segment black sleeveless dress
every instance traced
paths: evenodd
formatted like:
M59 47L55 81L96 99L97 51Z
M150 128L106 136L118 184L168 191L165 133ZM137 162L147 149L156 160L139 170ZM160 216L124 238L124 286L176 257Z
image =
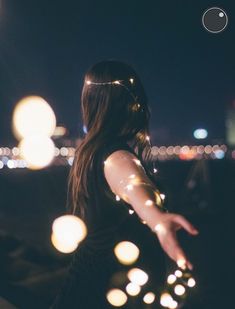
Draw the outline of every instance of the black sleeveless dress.
M50 309L103 309L114 308L106 301L106 294L110 279L113 273L121 268L113 252L113 248L119 241L126 240L133 240L133 234L137 235L143 232L139 232L129 225L130 221L137 225L137 230L141 225L143 230L150 229L145 225L141 224L136 214L130 215L129 211L132 205L126 204L123 200L117 201L106 180L104 175L103 168L104 162L111 153L117 150L126 150L134 154L140 160L133 150L127 143L120 140L117 140L108 144L97 153L94 163L90 171L89 180L89 188L91 196L87 206L87 221L85 222L88 228L88 235L81 243L73 255L67 277L59 293L56 297Z

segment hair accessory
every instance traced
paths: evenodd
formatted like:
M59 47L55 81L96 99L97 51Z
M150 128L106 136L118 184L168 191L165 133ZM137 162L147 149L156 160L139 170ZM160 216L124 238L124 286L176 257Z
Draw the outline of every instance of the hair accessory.
M124 80L119 80L104 82L93 82L89 80L88 81L87 79L86 84L91 85L91 84L98 85L114 84L123 86L130 94L133 98L135 102L136 101L138 96L135 96L131 90L125 85L123 84ZM129 80L131 84L133 84L135 79L131 78Z

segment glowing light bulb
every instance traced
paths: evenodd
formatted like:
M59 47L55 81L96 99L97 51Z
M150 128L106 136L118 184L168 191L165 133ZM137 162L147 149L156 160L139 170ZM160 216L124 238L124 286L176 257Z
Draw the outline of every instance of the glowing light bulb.
M91 83L91 81L87 80L86 82L89 86Z
M33 169L40 169L45 167L49 165L52 161L54 157L55 149L55 147L53 142L50 137L44 136L32 136L24 139L19 143L20 153L21 156L27 163L28 168Z
M117 194L116 197L116 201L120 201L120 198Z
M152 304L154 302L155 298L155 294L151 292L149 292L146 294L145 295L143 299L143 301L147 304Z
M161 224L157 224L154 228L154 231L164 234L162 233L166 233L166 231L165 227Z
M145 202L145 206L153 206L154 202L152 200L148 200Z
M75 250L80 242L85 238L87 234L87 230L86 226L82 220L76 216L72 215L64 215L55 219L52 226L52 237L51 239L53 244L56 248L58 250L64 253L69 253Z
M150 141L150 136L146 136L146 140L149 141Z
M162 199L163 201L165 198L165 194L162 194L161 192L160 196Z
M117 80L112 83L116 84L120 84L120 81Z
M132 85L134 83L134 79L132 78L129 79L131 83Z
M183 274L182 271L178 270L175 271L175 276L179 278L182 277Z
M186 261L183 259L179 259L177 262L178 267L183 268L181 269L186 269Z
M131 296L135 296L139 294L141 290L141 287L138 285L131 282L127 284L126 289L127 293Z
M136 245L131 242L127 241L122 241L115 246L114 251L115 255L119 261L121 263L125 265L129 265L134 263L138 258L140 253L139 249Z
M133 185L132 184L128 184L126 187L127 190L129 191L133 190Z
M56 118L54 112L50 106L43 98L36 96L32 96L21 99L17 104L14 110L13 115L13 132L17 139L20 140L27 137L37 135L41 135L49 137L54 133L56 126Z
M189 287L194 287L196 284L196 282L194 278L189 278L187 284Z
M154 173L157 173L157 169L155 167L153 170Z
M127 301L127 296L122 290L118 289L111 289L106 295L106 297L108 301L112 306L116 307L120 307L124 305Z
M174 291L176 295L180 296L184 294L186 289L185 288L183 285L179 284L177 284L174 289Z
M168 306L172 303L173 299L171 295L168 293L166 292L162 294L160 298L160 304L164 307L170 307Z
M172 274L168 276L167 281L168 284L173 284L176 280L177 279L175 275Z
M63 253L70 253L76 250L78 246L78 242L72 239L62 240L61 240L59 236L58 238L56 234L52 233L51 236L51 241L54 247L59 251Z
M148 276L147 273L146 273L142 270L138 268L134 268L130 270L127 274L129 280L134 283L140 286L144 285L148 280Z
M175 300L171 300L173 301L169 304L168 308L170 309L174 309L177 308L178 304Z

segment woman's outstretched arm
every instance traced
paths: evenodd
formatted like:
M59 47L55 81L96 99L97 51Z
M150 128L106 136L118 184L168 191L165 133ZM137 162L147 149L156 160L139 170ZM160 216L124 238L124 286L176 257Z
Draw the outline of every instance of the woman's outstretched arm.
M104 173L106 180L109 185L112 192L120 197L126 202L131 205L141 220L145 221L149 228L157 234L160 243L163 249L168 255L172 259L183 269L186 265L191 270L193 266L186 256L179 243L176 236L176 231L183 228L192 235L196 235L199 233L190 222L182 216L174 213L163 213L156 205L160 206L161 200L160 193L154 184L149 178L140 162L134 154L126 150L118 150L109 155L104 164Z

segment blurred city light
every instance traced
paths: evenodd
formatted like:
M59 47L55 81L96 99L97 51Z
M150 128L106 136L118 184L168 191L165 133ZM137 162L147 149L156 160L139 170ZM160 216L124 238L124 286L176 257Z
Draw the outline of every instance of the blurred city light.
M65 135L67 133L67 129L65 127L61 126L56 126L54 131L53 133L53 137L61 137Z
M196 129L193 134L196 139L203 139L207 138L208 134L207 130L202 128L198 128L200 129Z

